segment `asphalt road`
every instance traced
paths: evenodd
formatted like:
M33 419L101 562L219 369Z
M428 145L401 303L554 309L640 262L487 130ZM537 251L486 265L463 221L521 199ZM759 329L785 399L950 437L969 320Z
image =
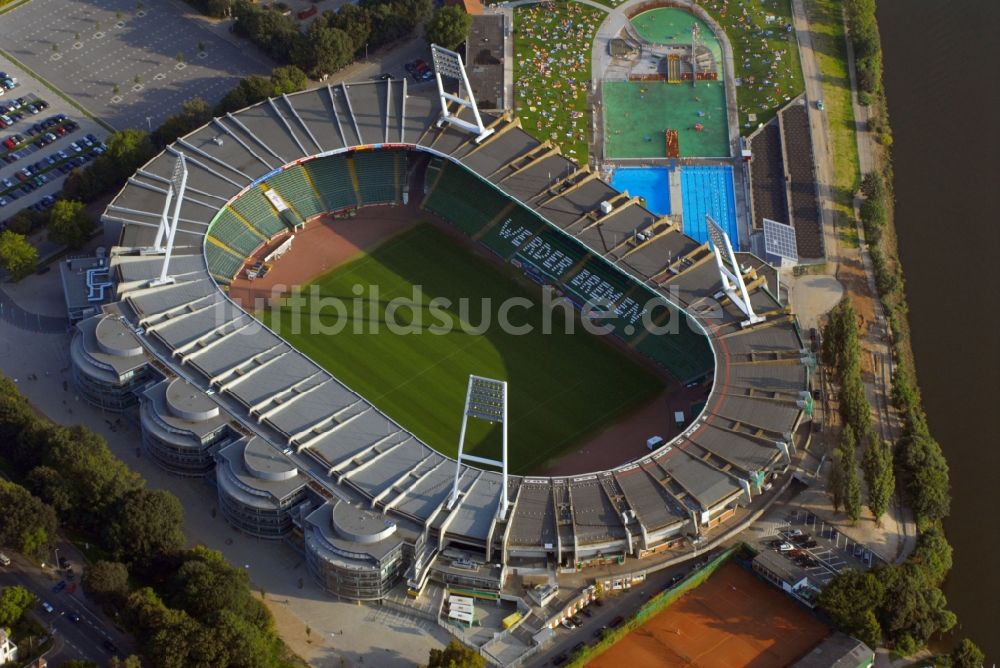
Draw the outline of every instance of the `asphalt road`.
M85 659L105 666L111 655L101 644L106 640L110 640L116 645L123 656L133 651L134 643L128 636L118 631L94 603L86 599L79 585L72 594L67 590L53 594L52 587L62 578L62 574L50 569L40 569L19 555L5 551L12 560L11 567L0 566L0 587L20 585L32 592L39 600L49 602L54 607L54 613L48 613L38 604L29 613L53 632L55 646L45 657L51 663L71 659ZM83 565L74 547L63 543L59 549L61 556L67 555L76 573L75 581L78 585ZM68 615L75 611L80 617L80 621L72 622Z
M582 626L572 630L557 627L555 641L545 650L527 662L527 666L536 667L552 665L551 660L564 652L567 656L572 654L573 647L582 642L588 645L596 643L602 628L607 627L614 618L620 616L627 619L653 596L665 588L673 576L678 574L686 575L694 569L694 564L711 559L717 553L717 549L701 555L683 564L649 574L643 584L626 591L605 597L602 607L592 604L588 607L592 617L577 613L583 622Z

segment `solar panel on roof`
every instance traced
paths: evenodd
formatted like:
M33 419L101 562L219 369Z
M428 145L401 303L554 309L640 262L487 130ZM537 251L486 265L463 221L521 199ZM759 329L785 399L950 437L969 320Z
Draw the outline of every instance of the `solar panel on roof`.
M797 245L795 230L792 226L765 218L763 220L765 247L766 253L796 262L798 262Z

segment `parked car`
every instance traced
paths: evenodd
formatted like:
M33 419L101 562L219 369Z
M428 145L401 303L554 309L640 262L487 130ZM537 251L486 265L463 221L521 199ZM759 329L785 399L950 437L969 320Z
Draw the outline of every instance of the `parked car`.
M42 601L41 606L46 612L50 614L54 612L54 607L51 605L46 601Z
M577 626L569 619L564 619L559 623L562 627L568 630L574 630Z

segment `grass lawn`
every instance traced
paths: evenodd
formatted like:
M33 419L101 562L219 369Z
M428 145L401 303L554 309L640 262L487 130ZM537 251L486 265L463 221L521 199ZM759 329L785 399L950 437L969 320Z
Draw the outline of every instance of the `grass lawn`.
M525 130L540 140L549 139L561 147L563 154L580 164L587 163L590 126L587 93L591 76L591 54L593 38L605 15L605 11L575 2L550 3L521 7L514 9L515 42L514 85L515 91L515 110Z
M779 108L801 93L804 88L799 54L794 31L787 32L785 26L791 24L791 0L744 0L740 3L723 0L703 0L700 4L724 29L732 45L735 69L734 75L740 83L737 87L737 100L742 134L747 135L759 125L773 118ZM756 114L756 121L749 121L750 114Z
M663 81L604 81L602 87L604 104L605 150L608 158L666 158L665 129L678 130L680 155L684 157L721 157L729 155L729 143L724 84L718 81L703 81L694 86L690 83L670 84ZM702 124L703 130L695 130L695 124Z
M823 92L829 131L830 150L834 161L833 197L841 243L851 247L859 247L858 235L854 224L853 197L860 183L859 163L847 60L845 34L840 2L836 0L814 0L806 4L814 50L823 78Z
M262 314L262 318L292 344L427 443L452 457L456 453L468 376L474 374L508 380L510 471L520 474L536 470L574 444L659 394L665 383L620 352L577 327L576 334L565 335L563 311L555 313L551 335L541 333L542 316L538 290L522 287L504 272L478 258L453 239L430 225L422 224L314 281L324 295L352 299L354 285L379 286L377 298L366 292L365 318L347 319L345 328L337 335L289 334L291 315L286 312ZM413 286L422 287L421 309L400 309L396 319L414 327L417 333L397 334L387 329L388 310L371 303L411 295ZM499 428L480 421L471 422L466 452L498 458ZM531 306L511 309L511 323L532 325L531 334L506 333L496 324L502 303L514 297L530 300ZM439 311L429 305L433 298L449 299L452 305ZM433 333L429 328L443 322L453 327L446 333ZM337 319L331 308L321 320L331 326ZM378 315L371 319L368 305L376 306ZM471 326L484 328L483 333L467 333ZM463 298L472 302L466 309L458 306ZM483 298L491 300L484 309Z

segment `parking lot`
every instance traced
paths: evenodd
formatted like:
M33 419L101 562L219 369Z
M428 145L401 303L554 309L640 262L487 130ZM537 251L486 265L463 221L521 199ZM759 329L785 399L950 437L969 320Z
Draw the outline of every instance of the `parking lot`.
M0 71L17 84L0 95L0 122L4 127L0 128L0 225L22 208L40 206L49 208L71 168L84 166L100 153L107 131L94 121L88 118L12 63L0 57Z
M169 2L144 0L32 0L3 16L4 38L2 48L96 115L117 128L158 126L165 118L179 110L183 102L198 95L213 105L244 76L268 73L272 66L248 42L241 48L207 27L200 19L185 17L183 6Z
M802 568L817 585L824 586L841 570L848 568L868 570L882 563L882 559L864 545L849 538L814 514L800 509L791 509L767 532L759 545L760 549L776 549Z

